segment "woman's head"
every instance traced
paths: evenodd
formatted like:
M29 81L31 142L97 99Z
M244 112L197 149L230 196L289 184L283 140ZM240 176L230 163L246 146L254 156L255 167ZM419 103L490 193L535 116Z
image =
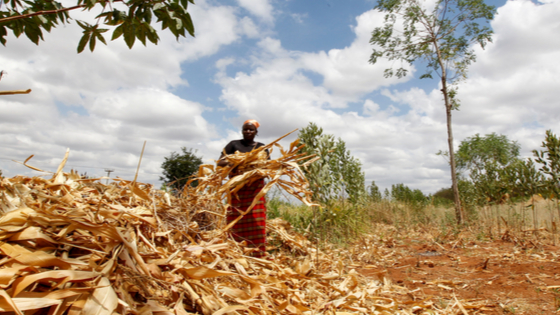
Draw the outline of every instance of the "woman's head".
M246 120L243 124L244 127L246 124L250 124L254 125L257 129L261 126L260 125L257 120L253 119L248 119L250 120Z
M256 120L252 119L251 119L244 122L242 128L242 132L244 140L253 141L255 137L258 133L258 128L260 125Z

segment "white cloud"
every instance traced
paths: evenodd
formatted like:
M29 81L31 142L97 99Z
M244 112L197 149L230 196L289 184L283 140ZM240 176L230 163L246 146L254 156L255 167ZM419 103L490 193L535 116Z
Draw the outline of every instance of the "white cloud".
M308 15L307 13L303 14L294 13L290 15L293 20L297 23L299 24L303 24L305 20L306 18L307 20Z
M268 0L237 0L239 5L244 8L252 14L258 17L265 22L270 23L274 22L273 13L273 7Z
M196 38L191 37L180 40L180 46L178 52L182 53L180 59L192 61L204 56L208 56L214 54L222 47L237 41L243 36L255 37L257 30L251 20L245 17L240 22L236 14L236 8L227 6L210 6L203 1L194 6L189 6L189 10L193 18L193 22L195 25Z
M253 21L253 20L248 17L243 17L240 21L240 26L242 30L243 34L244 34L249 38L258 38L260 35L260 31Z
M303 53L301 56L302 67L320 74L324 77L324 86L331 90L333 94L342 98L346 101L355 101L364 95L381 87L396 83L398 79L394 78L386 79L383 75L383 70L390 67L394 64L385 60L380 60L374 65L368 63L372 52L372 48L369 42L372 30L376 27L381 26L383 21L383 14L375 10L371 10L362 14L356 18L357 25L352 29L357 36L351 45L342 49L332 49L328 52L310 53ZM400 82L404 82L410 79L410 76L400 80Z

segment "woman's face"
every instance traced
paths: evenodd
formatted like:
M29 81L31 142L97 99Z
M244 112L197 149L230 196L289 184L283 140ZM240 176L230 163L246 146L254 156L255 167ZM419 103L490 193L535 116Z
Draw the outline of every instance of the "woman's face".
M244 140L253 141L257 133L257 128L252 124L249 123L242 126L242 132Z

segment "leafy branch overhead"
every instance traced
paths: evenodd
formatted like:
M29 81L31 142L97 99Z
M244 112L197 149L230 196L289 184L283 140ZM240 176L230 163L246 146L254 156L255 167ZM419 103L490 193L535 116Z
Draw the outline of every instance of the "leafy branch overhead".
M3 7L0 13L0 43L6 46L8 33L12 33L17 37L24 34L34 43L38 45L40 40L44 40L43 35L43 30L49 32L61 24L68 24L72 18L69 12L77 10L86 11L101 11L91 23L81 20L76 20L77 24L83 29L83 35L78 45L78 53L82 52L87 46L93 52L98 41L107 44L103 34L110 30L102 26L113 27L112 40L122 37L129 48L132 48L137 39L145 46L147 40L157 45L159 37L152 25L156 23L161 24L162 31L168 29L178 40L180 36L184 37L188 34L194 37L194 28L192 20L187 10L189 2L194 4L194 0L125 0L78 0L74 6L64 6L61 2L45 0L26 1L16 0L0 0Z

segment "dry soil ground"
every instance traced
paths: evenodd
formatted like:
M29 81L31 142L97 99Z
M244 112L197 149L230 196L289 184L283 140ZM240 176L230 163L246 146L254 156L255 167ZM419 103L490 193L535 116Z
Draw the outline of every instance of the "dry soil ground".
M465 241L461 240L442 245L433 242L406 239L395 242L386 242L385 246L390 247L399 258L383 266L371 266L360 270L363 275L378 276L383 275L398 285L408 288L410 292L401 303L421 303L422 300L440 304L439 308L445 308L447 304L456 299L461 302L467 314L560 314L560 247L540 244L529 237L524 241L507 236L500 240L488 241Z

